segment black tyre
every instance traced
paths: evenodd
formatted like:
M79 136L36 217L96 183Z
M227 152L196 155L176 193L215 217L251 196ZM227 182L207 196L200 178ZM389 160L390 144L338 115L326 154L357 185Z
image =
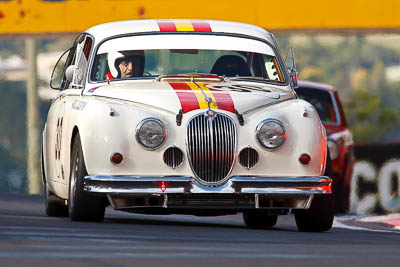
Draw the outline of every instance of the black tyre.
M295 210L294 212L296 224L299 230L305 232L320 232L327 231L331 229L333 223L335 210L334 205L334 197L332 193L328 195L315 195L313 200L309 209L303 209ZM331 177L331 161L329 151L328 152L327 164L324 176L325 175Z
M67 217L68 215L68 208L65 204L65 201L57 196L49 190L47 183L47 180L45 176L44 168L43 153L43 149L41 152L41 172L44 189L45 205L45 212L47 216L54 217Z
M251 211L247 212L243 212L243 219L246 226L253 228L269 228L275 226L277 222L278 216L279 215L270 215L265 211Z
M74 139L73 144L71 157L69 190L69 194L68 207L70 219L74 221L103 221L105 212L104 198L100 197L92 196L83 191L84 185L84 178L87 174L85 163L81 146L80 136L77 134Z
M65 204L65 201L55 195L48 189L47 185L45 185L45 212L47 216L54 217L67 217L68 215L68 208Z

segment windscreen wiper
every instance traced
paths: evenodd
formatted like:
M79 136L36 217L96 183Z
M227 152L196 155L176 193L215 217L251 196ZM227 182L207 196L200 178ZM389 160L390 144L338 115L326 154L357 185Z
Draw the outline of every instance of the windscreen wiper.
M184 74L179 74L165 75L161 75L157 77L156 76L156 81L175 80L185 80L189 79L204 80L210 80L223 81L225 78L221 76L213 74L205 73L186 73Z
M273 80L267 78L255 76L239 76L235 77L225 78L228 80L242 80L240 79L247 80L253 80L266 81L275 82L277 81Z

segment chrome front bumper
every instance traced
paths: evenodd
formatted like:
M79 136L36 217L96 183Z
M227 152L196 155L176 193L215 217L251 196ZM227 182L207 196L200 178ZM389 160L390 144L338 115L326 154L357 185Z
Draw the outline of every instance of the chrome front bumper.
M106 195L114 209L125 209L141 207L148 207L201 208L205 209L222 208L234 209L263 208L309 208L314 195L331 194L332 179L326 176L314 177L256 177L238 176L230 178L225 184L215 187L209 187L201 185L192 177L143 177L121 176L103 176L95 175L84 177L84 191L95 194Z

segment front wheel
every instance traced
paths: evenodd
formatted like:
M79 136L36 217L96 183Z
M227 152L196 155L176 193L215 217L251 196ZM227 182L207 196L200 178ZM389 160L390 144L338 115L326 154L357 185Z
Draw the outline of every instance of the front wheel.
M330 230L332 226L334 217L334 201L332 195L315 196L313 200L309 209L301 210L296 210L294 212L296 224L299 230L305 232L321 232Z
M312 201L311 205L309 209L302 209L294 210L296 224L299 230L305 232L320 232L327 231L331 229L333 223L335 210L334 205L334 197L332 193L327 195L316 195ZM331 178L331 161L330 156L328 150L327 156L326 169L324 175Z
M77 134L74 139L72 150L69 189L69 194L68 207L70 219L74 221L102 221L104 218L105 210L104 199L100 197L91 196L84 192L84 177L87 176L87 172L83 155L80 138L79 134Z

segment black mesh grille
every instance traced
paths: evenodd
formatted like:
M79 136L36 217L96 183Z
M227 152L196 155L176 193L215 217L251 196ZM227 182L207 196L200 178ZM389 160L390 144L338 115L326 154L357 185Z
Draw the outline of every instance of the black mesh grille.
M241 165L245 168L249 169L254 167L258 163L259 157L259 156L256 150L252 148L248 147L241 150L241 152L239 154L238 160Z
M166 150L165 151L163 155L163 160L166 165L172 168L176 168L180 166L183 163L184 157L183 153L179 148L175 147L171 147Z

